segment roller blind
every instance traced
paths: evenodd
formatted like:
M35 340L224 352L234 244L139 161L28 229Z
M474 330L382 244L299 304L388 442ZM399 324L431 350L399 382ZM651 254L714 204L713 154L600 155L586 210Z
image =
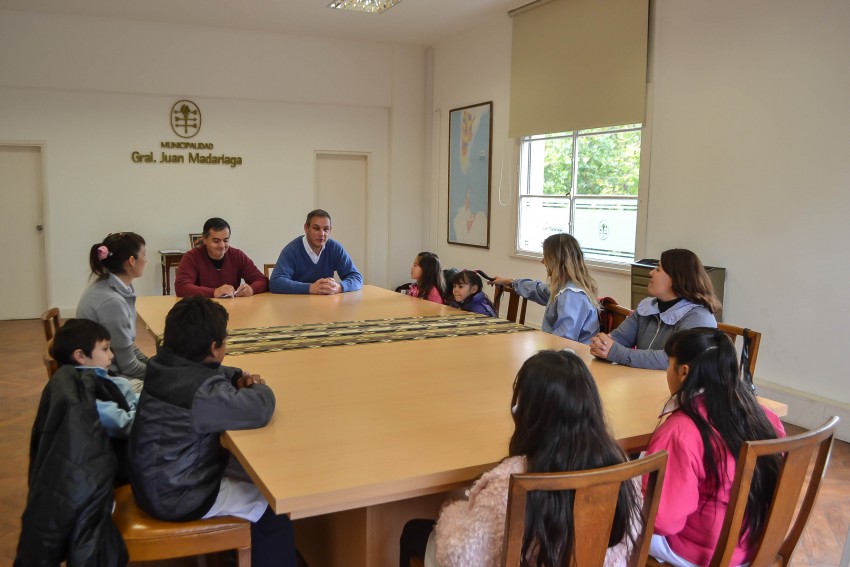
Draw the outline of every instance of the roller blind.
M510 12L513 22L509 136L514 137L643 122L645 104L648 16L648 0L542 0Z

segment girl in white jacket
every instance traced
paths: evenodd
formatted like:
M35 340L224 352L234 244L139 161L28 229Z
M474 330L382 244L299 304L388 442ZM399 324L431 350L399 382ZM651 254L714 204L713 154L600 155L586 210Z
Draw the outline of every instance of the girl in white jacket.
M515 430L509 444L508 457L494 469L481 476L468 492L468 499L449 503L442 510L429 544L430 550L436 549L436 561L426 553L426 563L443 567L495 567L500 564L504 535L509 479L512 473L573 471L603 467L624 462L627 458L606 427L602 405L596 386L584 362L571 351L542 351L527 360L518 373L514 386L512 408ZM526 530L523 543L523 565L542 566L565 565L573 552L572 529L572 493L542 492L529 494ZM641 499L634 483L624 483L621 488L605 566L625 565L633 545L633 535L639 533Z

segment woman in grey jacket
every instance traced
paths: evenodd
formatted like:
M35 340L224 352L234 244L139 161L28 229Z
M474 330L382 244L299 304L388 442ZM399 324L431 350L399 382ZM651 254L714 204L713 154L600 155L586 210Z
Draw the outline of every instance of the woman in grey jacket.
M103 241L92 246L90 252L90 267L95 280L83 293L77 307L76 317L92 320L107 328L111 336L111 347L115 357L110 370L130 379L135 392L140 392L148 358L136 345L136 312L135 303L136 295L131 281L143 275L147 261L144 239L140 235L130 232L109 234Z
M650 272L648 291L651 297L644 299L624 322L609 335L601 332L591 340L591 355L617 363L638 368L667 369L668 358L663 349L668 338L677 331L697 327L717 327L715 314L722 306L715 296L712 283L699 257L688 249L671 249L662 253L659 265Z

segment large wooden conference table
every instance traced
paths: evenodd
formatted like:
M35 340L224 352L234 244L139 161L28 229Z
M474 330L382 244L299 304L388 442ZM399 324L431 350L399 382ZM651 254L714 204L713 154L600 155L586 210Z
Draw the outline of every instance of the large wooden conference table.
M614 365L591 357L587 346L535 330L521 332L302 349L227 357L223 363L261 374L276 395L277 410L270 424L261 430L226 432L221 441L239 459L278 514L289 514L292 519L309 518L295 525L299 548L312 567L319 565L377 566L397 564L398 537L405 520L414 517L434 517L447 492L463 487L505 456L513 425L509 408L514 378L523 361L541 349L571 348L586 361L598 386L614 435L626 449L643 448L658 422L658 415L669 395L664 372ZM230 312L229 329L458 314L458 310L366 285L361 291L329 296L263 294L251 297L217 300ZM137 298L137 311L151 333L161 337L166 314L177 298L158 296ZM788 409L780 404L772 404L782 416Z

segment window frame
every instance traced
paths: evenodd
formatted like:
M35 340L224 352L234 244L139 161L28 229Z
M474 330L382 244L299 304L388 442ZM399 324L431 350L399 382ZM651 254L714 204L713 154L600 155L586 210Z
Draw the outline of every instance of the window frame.
M645 247L648 187L648 174L651 134L649 116L642 125L615 126L608 128L597 128L581 130L565 133L532 135L515 139L517 155L516 164L516 194L514 222L513 257L520 259L538 261L542 259L542 253L520 248L521 222L521 203L524 198L567 199L570 204L569 232L573 234L576 202L589 197L595 199L609 197L601 195L579 195L575 193L578 180L578 139L582 137L604 134L639 131L641 135L638 192L635 197L637 208L634 260L629 261L605 260L594 258L585 260L590 268L619 273L629 273L632 263L642 257ZM552 138L572 138L571 188L569 195L548 195L523 193L523 153L526 141L538 141ZM531 171L526 171L526 187L527 189ZM618 195L611 198L621 198L629 196Z

